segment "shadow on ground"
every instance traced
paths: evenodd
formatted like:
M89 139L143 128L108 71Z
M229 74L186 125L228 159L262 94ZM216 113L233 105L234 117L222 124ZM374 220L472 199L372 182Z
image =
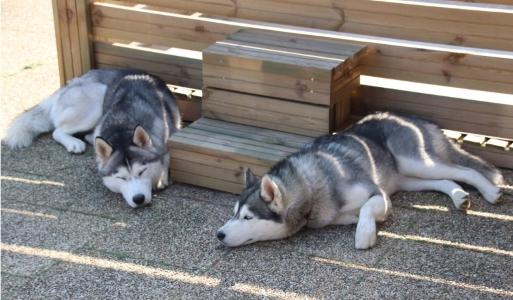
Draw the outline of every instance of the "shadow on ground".
M248 298L254 297L289 298L496 298L513 297L513 198L505 194L502 204L495 206L486 204L475 191L471 193L472 206L467 214L452 209L450 200L438 193L399 193L393 197L394 210L390 219L382 225L378 245L369 251L358 251L353 248L354 226L331 227L320 230L306 230L287 240L256 244L234 249L225 248L215 240L215 231L231 214L236 196L176 183L156 196L151 207L136 210L128 208L120 196L109 192L95 173L93 153L89 148L85 155L70 155L47 136L40 138L31 148L14 151L2 147L2 295L5 299L22 298L103 298L109 296L121 297ZM511 185L513 172L505 172Z

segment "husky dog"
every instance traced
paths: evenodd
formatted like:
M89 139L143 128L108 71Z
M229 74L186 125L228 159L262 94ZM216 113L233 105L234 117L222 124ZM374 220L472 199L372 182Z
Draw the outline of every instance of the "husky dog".
M134 208L151 203L152 189L165 187L168 183L168 174L169 156L166 145L168 137L180 127L181 119L175 100L163 81L156 77L138 70L92 70L80 77L74 79L39 104L18 116L8 128L4 141L10 148L28 147L36 135L53 130L52 137L72 153L81 153L85 151L85 143L72 135L77 133L95 131L84 138L95 147L97 166L105 184L111 191L122 194L127 203Z
M281 239L294 234L304 227L319 228L329 225L339 225L356 224L355 245L356 249L366 249L376 244L376 222L385 221L391 207L389 196L398 191L417 191L432 190L447 194L458 209L465 209L469 207L468 194L456 181L475 186L487 202L496 203L501 195L498 185L502 184L502 175L498 170L480 159L467 153L448 140L436 125L425 120L388 113L377 113L366 117L349 129L338 134L318 138L298 152L291 155L275 165L261 179L257 179L250 170L245 170L245 188L235 206L234 215L217 233L218 239L227 246L233 247L265 240Z

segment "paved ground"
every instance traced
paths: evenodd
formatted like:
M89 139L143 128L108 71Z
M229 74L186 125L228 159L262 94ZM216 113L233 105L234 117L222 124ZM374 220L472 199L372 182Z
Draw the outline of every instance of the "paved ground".
M402 193L393 197L394 207L392 218L382 225L378 245L370 251L357 251L353 248L354 226L333 227L315 231L307 230L288 240L258 244L235 249L227 249L215 241L215 230L230 216L235 196L179 184L172 186L157 196L151 208L130 210L118 196L107 191L96 176L91 149L84 155L71 155L45 135L29 149L12 151L2 147L2 235L2 299L61 298L291 298L365 298L443 298L513 298L513 196L506 196L503 203L497 206L486 205L474 191L471 195L473 206L468 215L452 210L448 199L436 193ZM50 1L28 1L2 0L2 106L0 124L2 132L13 117L53 91L59 84ZM506 172L509 184L513 185L513 172Z

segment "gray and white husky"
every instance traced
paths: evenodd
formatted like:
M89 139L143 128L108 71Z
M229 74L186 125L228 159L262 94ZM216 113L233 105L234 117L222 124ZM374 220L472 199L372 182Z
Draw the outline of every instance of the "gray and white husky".
M169 155L167 149L167 138L180 127L181 120L177 105L174 98L163 81L156 77L138 70L92 70L87 73L70 81L63 87L37 105L17 117L8 128L4 141L10 148L28 147L36 135L53 130L52 137L72 153L81 153L85 151L86 143L72 135L95 130L84 138L95 147L97 166L105 185L114 192L121 193L128 204L132 207L138 207L151 203L152 189L162 188L168 185L168 175Z
M304 226L318 228L330 225L356 224L355 248L366 249L376 244L376 222L384 221L391 210L390 195L398 191L438 191L448 195L457 208L466 209L469 205L468 194L456 181L475 186L487 202L496 203L501 195L499 186L503 180L499 171L479 158L470 155L448 140L436 125L422 119L386 113L377 113L366 117L349 129L338 134L318 138L301 150L278 163L260 179L256 178L249 169L245 173L245 188L234 208L234 215L217 233L217 237L223 244L232 247L265 240L281 239L297 233Z

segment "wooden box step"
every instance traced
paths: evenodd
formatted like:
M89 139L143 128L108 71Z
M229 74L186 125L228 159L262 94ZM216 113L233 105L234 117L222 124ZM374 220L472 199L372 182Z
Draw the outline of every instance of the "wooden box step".
M250 30L242 30L229 36L223 41L217 42L203 51L203 87L210 87L284 99L327 106L334 106L340 98L340 91L349 83L359 76L359 60L366 52L366 46L356 45L331 41L323 41L311 38L301 37L294 37L281 33L273 33Z
M242 124L277 130L292 133L315 137L330 133L330 108L326 106L315 105L255 95L223 90L209 88L205 90L202 106L202 115L209 118Z
M172 136L169 144L171 156L171 177L172 181L187 183L233 193L240 193L243 188L243 169L249 166L256 175L261 176L273 165L280 160L297 151L304 145L312 141L312 138L304 136L266 129L210 119L203 117Z

